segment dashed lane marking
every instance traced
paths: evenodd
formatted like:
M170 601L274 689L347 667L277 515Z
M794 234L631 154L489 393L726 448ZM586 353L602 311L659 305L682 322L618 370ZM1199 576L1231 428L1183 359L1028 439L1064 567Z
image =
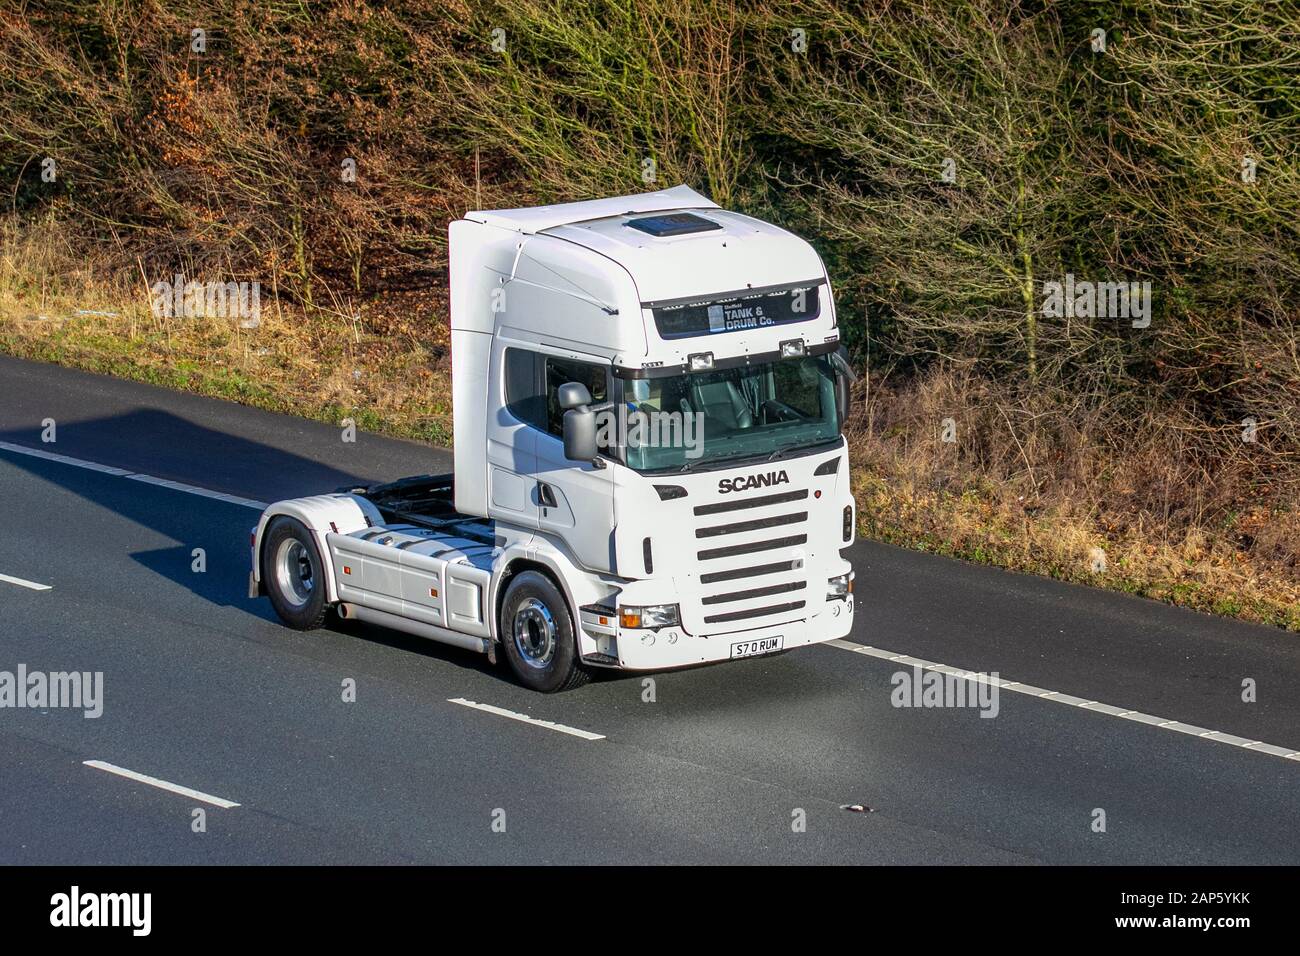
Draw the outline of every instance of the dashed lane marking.
M225 809L229 809L241 806L238 803L134 771L99 760L89 760L83 762L85 766L104 771L128 779Z
M479 703L462 698L451 698L449 702L526 723L578 737L590 741L605 739L604 735L598 734L549 721L539 719L487 704Z
M43 584L3 574L0 574L0 582L4 582L36 591L45 591L52 590L52 586Z

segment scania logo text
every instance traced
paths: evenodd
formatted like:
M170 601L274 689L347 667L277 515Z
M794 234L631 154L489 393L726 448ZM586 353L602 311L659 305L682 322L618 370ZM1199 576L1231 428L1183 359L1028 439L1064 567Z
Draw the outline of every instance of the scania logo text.
M719 480L719 493L725 494L733 492L752 490L758 488L773 486L790 482L786 471L782 471L723 479Z

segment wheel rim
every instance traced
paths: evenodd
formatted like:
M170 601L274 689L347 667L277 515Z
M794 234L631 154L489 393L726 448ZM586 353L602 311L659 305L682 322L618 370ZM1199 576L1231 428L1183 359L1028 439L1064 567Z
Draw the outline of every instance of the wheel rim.
M296 608L306 605L314 592L315 576L310 553L301 541L294 539L287 539L281 543L277 552L275 565L277 583L281 594L287 602Z
M521 604L514 617L513 626L513 637L516 648L525 664L541 670L549 665L554 656L557 644L555 619L548 607L537 598L528 598Z

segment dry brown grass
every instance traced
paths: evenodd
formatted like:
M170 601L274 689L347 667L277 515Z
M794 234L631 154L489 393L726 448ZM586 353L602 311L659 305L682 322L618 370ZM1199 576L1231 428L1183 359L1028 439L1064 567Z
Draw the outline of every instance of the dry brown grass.
M237 319L159 317L152 310L143 279L94 261L69 240L66 225L50 220L20 230L11 221L0 227L0 349L12 354L174 387L257 406L330 421L352 416L360 426L445 444L450 442L450 365L444 288L391 293L380 299L336 301L308 306L264 292L259 327L244 330Z
M937 373L896 386L887 380L860 387L849 431L855 466L855 490L866 535L906 546L1142 595L1205 610L1300 630L1300 578L1295 543L1300 537L1300 518L1293 493L1271 477L1273 453L1258 443L1217 456L1215 471L1206 471L1199 433L1158 406L1124 416L1083 406L1071 396L1017 390L963 373ZM953 421L955 442L943 442L944 419ZM1216 440L1242 443L1238 430L1224 431Z

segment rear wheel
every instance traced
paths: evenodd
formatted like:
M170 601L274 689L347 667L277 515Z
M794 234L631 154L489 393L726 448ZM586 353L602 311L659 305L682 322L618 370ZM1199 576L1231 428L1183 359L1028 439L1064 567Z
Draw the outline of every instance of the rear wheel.
M546 693L568 690L583 685L591 676L579 663L575 628L564 597L553 581L539 572L525 570L511 579L504 598L498 628L505 655L519 680L531 689Z
M305 525L293 518L281 516L272 521L265 534L262 549L262 580L271 603L279 616L287 625L302 630L315 629L323 623L327 610L323 565L313 537Z

